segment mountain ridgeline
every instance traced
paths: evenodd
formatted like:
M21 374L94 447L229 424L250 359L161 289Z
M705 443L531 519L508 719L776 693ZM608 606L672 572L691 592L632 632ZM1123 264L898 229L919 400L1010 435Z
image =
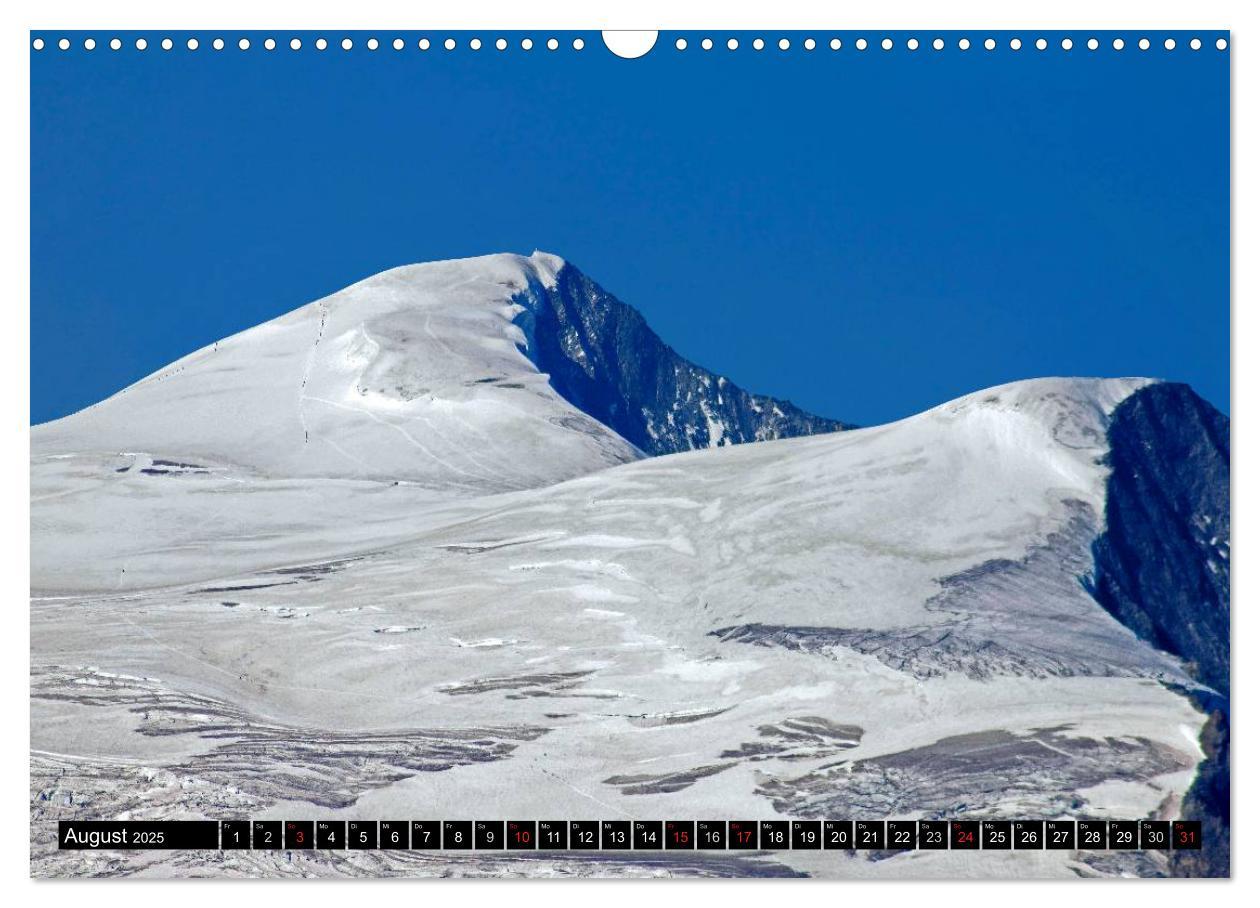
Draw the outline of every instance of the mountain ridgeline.
M634 308L618 300L570 264L562 266L550 287L534 280L515 300L526 308L516 319L528 338L525 353L566 401L615 431L649 455L832 432L854 427L804 412L789 402L751 393L681 357L658 336Z

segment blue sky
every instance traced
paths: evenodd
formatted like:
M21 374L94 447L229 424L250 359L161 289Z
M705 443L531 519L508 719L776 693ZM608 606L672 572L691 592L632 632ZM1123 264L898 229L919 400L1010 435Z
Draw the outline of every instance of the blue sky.
M971 51L907 49L856 51L848 33L842 51L769 48L701 51L697 33L680 53L668 33L646 59L620 61L589 33L584 51L532 49L486 49L420 52L409 32L406 51L381 50L313 50L314 34L284 32L278 50L236 49L234 32L225 51L185 49L185 33L147 33L150 49L110 51L101 33L96 51L32 51L31 420L37 424L92 404L179 356L395 265L502 251L559 253L641 313L675 350L753 391L784 397L816 413L866 425L897 418L982 387L1040 375L1150 375L1188 382L1222 411L1229 407L1229 55L1211 48L1139 51L1131 33L1125 50L1086 51L1082 34L1072 50L1022 48L985 52L976 33ZM286 48L293 33L306 44L298 53Z

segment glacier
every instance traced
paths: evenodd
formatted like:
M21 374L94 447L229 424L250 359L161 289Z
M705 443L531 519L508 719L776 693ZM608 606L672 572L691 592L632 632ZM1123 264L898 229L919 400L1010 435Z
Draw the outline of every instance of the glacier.
M654 854L70 853L55 850L57 818L556 816L575 819L776 817L981 818L1200 816L1228 836L1228 422L1185 387L1149 379L1038 378L980 391L895 423L859 429L748 391L679 357L631 310L557 255L494 256L397 268L194 353L89 409L31 430L31 862L34 875L289 875L1001 877L1228 874L1227 847L1179 865L1165 855L1075 852Z

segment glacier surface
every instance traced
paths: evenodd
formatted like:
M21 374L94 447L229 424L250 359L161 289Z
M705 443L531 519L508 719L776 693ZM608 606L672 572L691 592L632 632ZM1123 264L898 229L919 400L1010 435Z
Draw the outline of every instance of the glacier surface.
M1038 379L981 391L896 423L864 429L808 420L713 446L671 441L681 452L658 457L568 400L529 354L539 326L520 317L568 279L564 261L539 253L397 268L188 356L91 409L32 430L31 698L32 872L38 875L350 875L1044 877L1169 873L1161 855L1105 858L1070 852L730 855L117 853L57 852L53 821L64 818L522 817L639 818L1176 816L1201 760L1205 715L1184 692L1204 688L1190 665L1129 629L1090 595L1094 542L1106 528L1110 418L1148 379ZM678 399L651 382L639 395L657 425Z

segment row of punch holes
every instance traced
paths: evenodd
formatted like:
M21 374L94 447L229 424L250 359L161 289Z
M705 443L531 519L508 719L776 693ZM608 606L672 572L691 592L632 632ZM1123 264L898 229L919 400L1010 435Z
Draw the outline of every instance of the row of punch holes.
M939 36L924 44L917 37L909 37L900 46L911 53L927 46L938 52L945 50L949 43ZM439 46L447 51L457 50L462 44L451 36L438 43L423 36L414 44L419 51L426 51ZM770 43L759 36L747 43L756 52L772 46L788 52L794 45L791 39L784 37ZM487 45L480 37L466 38L463 47L477 52ZM706 36L696 43L700 50L709 52L721 44ZM898 48L899 43L889 36L878 41L878 47L887 52ZM334 44L320 36L309 43L316 51L325 51ZM387 46L375 37L369 37L361 45L371 52ZM978 45L991 52L1002 46L994 37L987 37ZM387 42L394 51L404 51L409 43L399 36ZM1013 37L1003 43L1012 51L1019 51L1025 46L1022 38ZM730 36L723 44L728 51L737 51L743 46L739 38ZM563 45L557 37L550 37L541 45L550 51L558 51ZM1055 43L1064 51L1072 51L1077 45L1071 37L1064 37ZM820 46L818 39L807 37L799 43L804 50L813 51ZM223 51L229 44L223 37L209 40L209 47L216 51ZM831 37L825 44L831 51L840 51L845 45L840 37ZM1031 44L1039 51L1046 51L1052 44L1046 37L1037 37ZM164 51L171 51L177 46L174 39L165 36L156 45ZM866 37L853 40L853 49L864 51L874 46ZM266 51L274 51L281 45L274 37L261 40L261 47ZM190 37L182 43L189 52L202 48L201 39ZM105 42L109 50L120 51L125 46L122 38L114 37ZM972 39L960 36L955 43L959 51L967 51L973 47ZM345 36L338 43L342 51L352 51L357 46L354 39ZM512 46L508 39L499 37L491 44L497 51L506 51ZM298 51L307 46L300 37L291 37L287 43L290 50ZM1147 51L1156 45L1147 37L1140 37L1135 44L1140 51ZM1095 51L1104 45L1098 38L1092 37L1083 42L1085 49ZM54 44L60 51L69 51L74 45L69 38L62 37ZM99 46L95 37L85 37L81 45L83 50L92 51ZM254 46L249 38L241 37L234 42L239 50L248 51ZM536 46L533 38L525 37L518 41L520 50L530 51ZM586 48L585 38L575 37L568 43L575 52ZM150 47L148 38L138 36L132 44L140 52ZM674 42L675 50L684 51L692 47L687 38L679 37ZM39 52L49 46L43 37L34 37L31 48ZM1122 37L1114 37L1110 43L1113 50L1122 51L1128 46ZM1167 52L1178 48L1177 38L1166 37L1161 44ZM1201 38L1193 37L1186 43L1193 52L1205 46ZM1225 51L1229 42L1222 36L1215 41L1216 49Z

